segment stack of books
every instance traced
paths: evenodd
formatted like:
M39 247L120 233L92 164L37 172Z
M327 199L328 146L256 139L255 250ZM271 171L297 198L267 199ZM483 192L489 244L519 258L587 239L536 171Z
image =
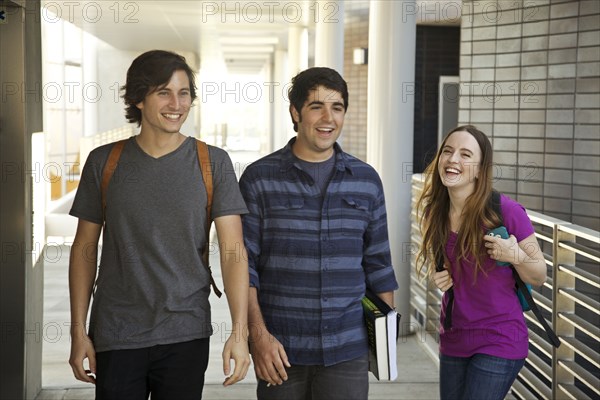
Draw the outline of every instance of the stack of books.
M399 324L401 316L393 309L376 295L367 289L366 296L362 299L362 303L368 335L369 347L369 369L378 380L392 381L396 379L398 375L397 364L397 349L396 345L399 332Z

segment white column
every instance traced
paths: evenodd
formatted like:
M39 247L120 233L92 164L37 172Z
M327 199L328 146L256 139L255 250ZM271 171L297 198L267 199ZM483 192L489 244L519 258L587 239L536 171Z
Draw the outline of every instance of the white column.
M227 118L226 108L222 99L222 94L223 86L228 79L227 70L223 56L218 33L216 27L213 23L207 23L202 25L200 32L200 67L197 82L198 89L197 94L199 98L197 101L200 111L200 138L208 141L208 143L218 146L222 143L216 138L219 134L221 125L226 122ZM209 136L213 136L212 140L207 140Z
M369 32L368 85L368 99L367 160L379 173L382 179L386 198L390 244L392 253L392 260L400 287L395 296L396 307L403 317L403 327L408 327L410 320L410 245L411 181L413 160L414 88L416 21L415 14L406 11L416 9L415 0L391 1L370 0ZM404 328L401 333L408 334L408 329Z
M306 27L301 25L291 25L288 31L288 51L289 79L308 67L308 31Z
M283 50L275 50L274 55L273 82L269 85L268 90L269 101L272 102L272 112L273 118L270 148L265 150L271 152L284 147L288 140L294 135L293 126L288 112L289 104L287 97L287 92L288 84L291 80L292 75L289 73L287 53Z
M96 57L97 39L87 32L82 31L82 60L82 78L83 84L99 82L98 77ZM91 136L98 133L98 101L87 101L84 97L83 106L83 136ZM80 160L82 169L85 160ZM102 90L106 90L106 93L109 93L108 88L101 88Z
M314 4L315 12L315 58L314 65L333 68L341 74L343 74L344 64L344 5L343 1L335 0L319 0Z
M308 30L304 24L294 24L289 27L288 34L288 53L286 75L281 77L280 85L275 88L275 93L279 96L283 97L282 103L274 107L276 111L281 118L281 126L286 128L273 131L273 150L277 150L285 145L290 137L294 136L293 126L289 117L289 101L287 95L287 90L292 78L300 72L308 68Z

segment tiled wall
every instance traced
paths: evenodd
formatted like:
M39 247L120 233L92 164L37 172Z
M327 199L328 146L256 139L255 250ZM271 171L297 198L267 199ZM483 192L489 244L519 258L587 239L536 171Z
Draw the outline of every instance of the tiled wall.
M600 0L562 1L549 0L522 1L505 0L483 1L464 1L461 28L460 64L461 96L460 100L459 123L473 123L493 138L496 179L496 188L512 196L529 208L600 231Z
M515 198L528 208L600 231L600 0L567 1L563 0L465 0L462 9L460 56L460 101L459 124L473 123L490 135L494 145L496 188ZM343 148L362 159L366 159L367 99L367 65L353 65L352 52L355 47L368 48L368 2L361 1L356 8L346 7L344 76L349 84L350 104L344 128Z

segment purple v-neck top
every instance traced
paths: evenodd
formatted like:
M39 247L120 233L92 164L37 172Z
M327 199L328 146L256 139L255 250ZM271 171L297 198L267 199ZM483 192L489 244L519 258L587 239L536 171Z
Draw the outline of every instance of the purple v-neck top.
M495 261L488 257L484 261L483 267L487 274L479 273L475 279L473 272L475 267L474 259L463 260L457 264L455 250L457 234L451 231L445 249L451 264L451 269L454 282L454 305L452 315L452 328L448 330L440 327L440 352L445 355L459 357L468 357L478 353L511 359L520 359L528 356L528 333L523 313L515 291L515 284L510 267L496 266ZM501 208L505 225L509 233L515 236L519 242L533 234L534 229L524 207L505 195L501 195ZM443 295L442 319L447 301L447 294Z

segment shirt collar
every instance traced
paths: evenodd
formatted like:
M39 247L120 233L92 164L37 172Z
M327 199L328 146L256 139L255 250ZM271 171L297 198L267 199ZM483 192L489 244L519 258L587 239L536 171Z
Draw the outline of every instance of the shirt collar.
M301 168L298 164L292 150L293 145L296 141L296 137L294 137L289 140L287 144L282 150L280 166L281 173L293 168L301 170ZM351 174L354 172L350 164L348 157L346 153L342 151L341 146L336 142L334 145L334 150L336 159L335 162L335 168L340 171L347 170Z

